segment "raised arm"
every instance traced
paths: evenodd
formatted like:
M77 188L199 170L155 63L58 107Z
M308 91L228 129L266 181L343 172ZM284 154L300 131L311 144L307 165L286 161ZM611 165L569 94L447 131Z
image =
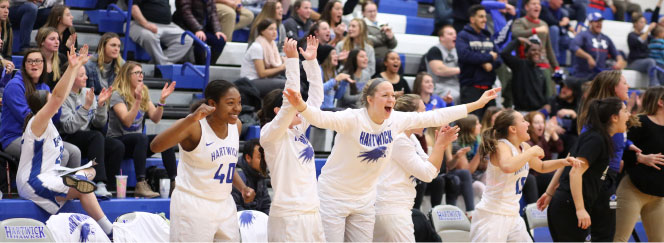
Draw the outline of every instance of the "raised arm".
M84 45L80 52L79 57L75 52L75 47L71 46L68 56L69 65L59 81L56 85L51 96L43 107L36 114L30 128L33 134L38 137L42 135L46 129L51 119L58 111L68 96L74 83L75 75L80 67L81 67L89 60L88 53L88 46Z
M337 112L322 111L317 107L308 106L302 99L301 94L297 91L288 88L284 93L284 97L288 99L291 104L297 109L308 122L317 127L327 129L331 129L341 133L350 130L351 124L356 124L357 120L356 113L351 109L347 109L343 111Z
M497 147L496 153L491 156L490 163L500 168L503 173L513 173L517 171L523 167L529 161L535 158L544 157L544 151L538 146L534 146L524 151L520 154L514 157L510 148L506 144L499 142L496 147Z
M201 133L201 129L199 125L199 120L204 119L216 109L206 104L201 104L194 113L189 114L187 117L180 119L171 126L157 135L150 144L151 151L158 153L166 150L180 143L183 149L189 151L194 150L200 141Z
M102 128L106 125L108 117L108 108L107 101L109 100L112 93L112 87L107 88L103 88L98 97L97 98L97 107L92 123L93 126L97 128ZM87 91L93 93L94 93L93 88Z
M164 108L163 106L165 103L168 96L174 92L174 89L176 84L175 80L169 84L165 83L163 88L161 92L159 103L160 104L157 108L152 102L149 102L149 105L147 113L152 122L157 123L161 120L163 113Z

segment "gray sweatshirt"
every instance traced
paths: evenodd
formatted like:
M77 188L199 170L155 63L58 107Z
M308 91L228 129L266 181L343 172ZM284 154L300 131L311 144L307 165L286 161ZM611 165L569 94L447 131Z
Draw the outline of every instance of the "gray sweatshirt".
M65 101L61 109L61 115L60 120L64 133L68 134L72 134L78 131L86 131L90 130L90 121L94 127L103 128L106 124L108 116L108 100L105 105L101 107L97 107L97 100L95 96L89 110L84 109L86 93L91 90L88 88L81 88L80 92L78 93L72 91Z

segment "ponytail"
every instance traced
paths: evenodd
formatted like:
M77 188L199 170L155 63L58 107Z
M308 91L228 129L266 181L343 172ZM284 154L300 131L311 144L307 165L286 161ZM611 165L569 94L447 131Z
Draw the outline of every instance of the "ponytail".
M494 122L494 126L486 130L482 134L482 141L479 148L479 152L481 157L481 163L486 162L486 158L494 154L497 150L497 140L500 139L507 138L509 131L510 126L514 125L515 115L516 111L512 109L508 109L499 112Z
M495 131L493 127L492 127L482 132L482 139L479 148L480 159L480 163L484 163L487 161L487 157L490 157L497 149L497 140L495 136Z
M622 101L616 97L611 97L609 98L592 100L589 104L587 115L582 121L583 123L588 129L593 130L601 134L604 140L604 145L609 154L613 154L614 150L612 143L612 140L608 132L608 130L611 124L611 117L614 115L619 115L623 105Z

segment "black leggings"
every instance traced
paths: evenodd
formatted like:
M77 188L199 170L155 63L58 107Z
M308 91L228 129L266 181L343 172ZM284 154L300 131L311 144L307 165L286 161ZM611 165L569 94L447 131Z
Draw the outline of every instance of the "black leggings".
M146 177L146 158L155 154L155 153L150 150L149 145L152 140L157 136L155 135L147 135L140 133L134 133L132 134L128 134L117 137L125 146L124 158L129 158L133 159L137 181L140 181ZM162 152L161 152L163 164L167 172L170 179L174 180L177 174L177 169L174 148L170 148Z
M444 174L440 174L429 183L421 182L417 183L416 190L417 194L414 203L414 208L419 209L421 205L425 192L430 192L431 198L431 203L432 207L434 207L441 204L443 195L445 192L445 185L446 185L445 181Z
M573 199L570 193L557 190L555 193L550 202L547 212L547 219L551 236L554 242L584 242L590 231L590 229L582 229L578 227L578 220L576 214L576 210ZM595 221L594 220L590 222L594 225Z
M473 184L473 180L469 171L470 170L458 169L454 169L456 170L449 171L448 174L453 175L459 178L458 190L450 190L446 198L446 203L449 205L457 205L457 199L459 195L463 196L466 208L466 211L470 211L474 210L474 194L472 184ZM448 183L450 184L457 184L455 183Z
M94 179L95 182L108 182L107 178L114 175L106 173L114 170L111 169L120 165L124 151L124 145L118 140L111 138L105 138L100 131L92 130L88 131L78 131L72 134L67 134L64 136L64 140L77 146L81 151L82 156L90 160L94 160L98 163L92 167L96 170L96 175Z

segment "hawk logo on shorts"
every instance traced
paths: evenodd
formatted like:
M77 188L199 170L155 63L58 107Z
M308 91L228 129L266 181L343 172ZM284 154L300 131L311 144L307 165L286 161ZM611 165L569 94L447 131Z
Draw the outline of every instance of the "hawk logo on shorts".
M299 159L301 159L303 160L303 164L307 164L311 162L314 156L314 151L312 147L310 146L308 146L300 152Z
M83 222L89 218L89 217L85 215L73 214L69 217L69 226L70 234ZM89 241L89 236L90 234L95 235L94 231L92 231L90 225L87 223L85 223L81 225L80 234L80 240L81 242L85 242Z
M244 228L245 227L249 227L247 226L252 225L255 218L255 217L251 211L243 211L241 215L240 216L240 226Z
M361 152L359 156L357 157L362 158L361 162L373 163L377 162L380 158L384 158L386 157L387 147L385 146L380 146L376 148L369 151Z

